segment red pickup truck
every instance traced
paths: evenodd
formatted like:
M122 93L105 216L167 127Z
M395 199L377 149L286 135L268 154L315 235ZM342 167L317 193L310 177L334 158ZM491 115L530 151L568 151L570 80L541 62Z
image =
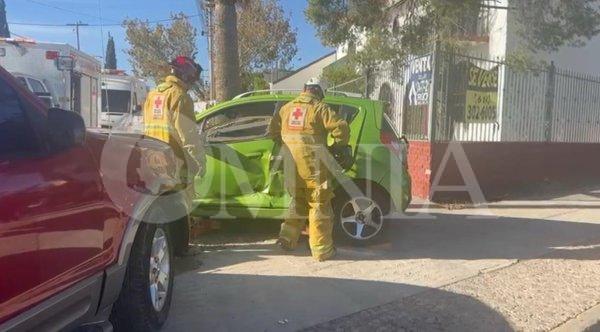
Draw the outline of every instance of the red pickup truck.
M86 131L82 118L73 112L47 108L43 102L20 85L10 74L0 67L0 272L0 330L67 330L94 325L119 330L149 331L158 330L166 320L171 302L174 279L172 265L173 254L186 250L188 241L188 208L175 176L173 154L166 144L150 139L111 135Z

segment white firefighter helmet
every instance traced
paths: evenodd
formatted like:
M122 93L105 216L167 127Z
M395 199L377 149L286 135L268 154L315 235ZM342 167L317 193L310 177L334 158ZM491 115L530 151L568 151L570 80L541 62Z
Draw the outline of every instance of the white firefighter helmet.
M321 88L322 88L321 82L319 78L313 77L314 78L310 78L305 84L305 86L317 86Z
M311 78L305 83L304 87L304 91L312 93L313 95L317 97L317 99L322 100L324 97L324 91L322 86L321 85L321 81L317 78Z

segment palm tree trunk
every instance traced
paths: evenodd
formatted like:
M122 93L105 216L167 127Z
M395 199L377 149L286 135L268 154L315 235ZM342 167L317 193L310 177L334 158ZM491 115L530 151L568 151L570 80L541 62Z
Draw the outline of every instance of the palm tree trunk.
M231 99L241 92L238 44L237 19L236 4L237 0L215 0L214 19L214 85L217 101L219 102Z

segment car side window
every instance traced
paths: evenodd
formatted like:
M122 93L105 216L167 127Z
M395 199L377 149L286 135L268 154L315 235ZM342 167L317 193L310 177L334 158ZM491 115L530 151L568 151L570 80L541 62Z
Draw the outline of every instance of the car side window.
M31 88L32 92L37 93L45 93L47 92L43 84L39 81L34 79L29 78L27 79Z
M329 107L333 110L343 119L349 124L353 121L355 117L358 113L358 109L352 106L346 105L332 104L328 104Z
M23 77L16 77L17 81L23 86L28 89L29 89L28 85L25 78Z
M267 135L267 130L277 106L277 102L261 102L238 105L222 110L215 114L210 116L204 121L203 130L209 143L224 143L238 141L246 141L263 138Z
M37 150L37 143L32 132L26 113L15 90L4 80L0 78L0 159L4 159L10 156L25 154Z

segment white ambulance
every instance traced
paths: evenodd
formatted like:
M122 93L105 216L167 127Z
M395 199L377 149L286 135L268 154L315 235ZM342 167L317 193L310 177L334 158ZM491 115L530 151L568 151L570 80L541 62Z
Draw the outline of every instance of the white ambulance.
M100 117L100 124L102 128L113 128L117 122L118 124L124 116L142 116L142 108L148 91L146 82L141 79L131 76L126 75L124 71L120 70L104 70L102 76L102 105Z
M100 85L101 63L94 57L80 51L68 44L61 43L38 42L30 39L8 38L0 38L0 65L10 72L33 92L37 94L51 106L74 111L81 114L87 127L99 127Z

